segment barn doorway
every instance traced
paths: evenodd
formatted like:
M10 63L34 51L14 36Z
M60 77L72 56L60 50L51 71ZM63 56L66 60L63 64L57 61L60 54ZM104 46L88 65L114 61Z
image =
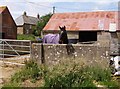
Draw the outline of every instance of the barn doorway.
M79 42L86 42L93 41L97 41L97 32L95 31L80 31L79 34Z
M5 38L5 34L4 33L0 33L0 39L4 39Z

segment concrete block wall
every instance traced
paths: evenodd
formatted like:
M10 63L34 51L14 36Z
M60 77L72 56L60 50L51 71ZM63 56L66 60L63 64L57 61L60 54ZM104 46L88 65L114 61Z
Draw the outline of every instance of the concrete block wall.
M31 51L32 49L31 58L31 59L35 60L39 63L41 64L43 60L45 64L49 66L52 65L54 65L58 63L62 60L69 59L67 58L71 59L78 60L76 59L85 60L88 64L93 65L99 65L103 67L108 67L109 65L109 57L110 59L109 52L109 47L104 46L100 46L96 44L95 45L91 44L85 44L87 45L79 44L68 44L70 45L64 44L45 44L41 45L40 43L33 43L32 46ZM43 50L45 51L42 51Z

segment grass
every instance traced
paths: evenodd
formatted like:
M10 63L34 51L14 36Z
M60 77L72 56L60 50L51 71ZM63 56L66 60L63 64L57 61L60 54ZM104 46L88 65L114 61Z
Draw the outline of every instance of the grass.
M42 75L42 73L40 69L37 64L38 63L36 63L33 61L28 61L30 62L26 61L25 64L26 64L25 67L26 68L24 68L13 76L11 79L11 81L16 82L22 82L28 79L36 80L40 78Z
M77 87L81 88L88 87L91 89L96 89L97 87L94 81L101 85L103 85L108 88L119 87L118 83L117 82L112 80L110 69L105 69L101 68L98 66L95 67L91 66L86 66L86 64L81 60L82 61L76 60L72 60L68 59L68 60L61 61L61 63L56 65L53 67L49 68L43 65L39 66L38 66L36 62L32 61L26 61L25 64L26 64L24 68L20 71L16 73L15 74L11 79L11 82L4 85L4 89L6 87L13 87L18 86L16 87L21 87L23 82L27 80L29 80L33 83L35 83L39 80L42 80L43 82L41 86L39 85L41 87L49 87L53 88L60 87Z

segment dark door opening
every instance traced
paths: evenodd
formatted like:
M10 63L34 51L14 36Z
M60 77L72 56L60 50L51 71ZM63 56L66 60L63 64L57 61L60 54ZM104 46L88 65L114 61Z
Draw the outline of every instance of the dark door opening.
M4 39L5 37L4 38L5 34L4 33L0 33L0 39Z
M93 31L83 31L79 32L79 42L84 42L93 41L97 41L97 32Z

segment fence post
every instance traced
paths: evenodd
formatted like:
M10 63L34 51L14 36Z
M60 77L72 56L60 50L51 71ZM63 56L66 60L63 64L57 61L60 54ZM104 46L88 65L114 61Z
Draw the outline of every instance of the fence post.
M32 42L30 40L30 57L32 53Z
M44 46L42 42L41 47L41 63L44 64L45 62L45 57L44 54L45 56L44 50Z

